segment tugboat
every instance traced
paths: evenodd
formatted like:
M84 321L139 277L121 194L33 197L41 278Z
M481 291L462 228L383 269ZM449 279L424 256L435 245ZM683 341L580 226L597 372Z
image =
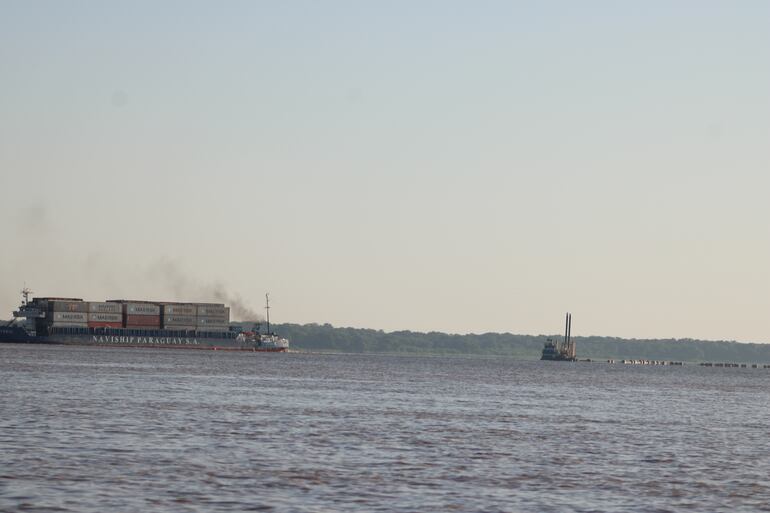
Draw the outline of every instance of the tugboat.
M560 361L577 361L575 343L571 338L571 314L567 312L565 323L565 335L563 341L555 340L548 338L542 351L541 360Z
M239 340L246 343L254 345L256 351L275 352L285 352L289 347L289 341L270 331L269 302L269 293L265 295L266 299L266 333L262 335L259 323L255 323L253 329L250 331L243 332L238 335Z

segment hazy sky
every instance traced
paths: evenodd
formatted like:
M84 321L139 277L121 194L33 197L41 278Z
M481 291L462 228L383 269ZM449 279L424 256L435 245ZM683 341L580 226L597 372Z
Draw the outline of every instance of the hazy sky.
M274 321L425 331L559 333L565 310L574 312L574 333L639 337L685 337L770 342L770 1L441 1L49 2L0 0L0 318L8 318L24 282L40 295L63 295L87 298L210 299L217 284L262 311L265 291L271 292Z

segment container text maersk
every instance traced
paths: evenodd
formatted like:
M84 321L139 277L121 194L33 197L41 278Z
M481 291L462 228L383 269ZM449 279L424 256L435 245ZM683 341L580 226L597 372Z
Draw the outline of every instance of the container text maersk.
M200 343L194 338L168 337L136 336L125 336L93 335L92 342L100 344L162 344L185 345L197 345Z

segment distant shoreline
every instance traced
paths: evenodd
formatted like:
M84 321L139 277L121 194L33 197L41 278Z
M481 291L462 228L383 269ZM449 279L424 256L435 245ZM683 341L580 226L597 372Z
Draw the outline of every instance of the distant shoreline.
M543 345L548 338L559 338L561 335L524 335L505 333L468 334L464 335L435 332L415 332L406 330L389 332L363 328L335 327L329 324L295 324L288 323L271 325L276 332L289 339L291 352L307 354L376 354L398 356L414 356L460 357L468 356L498 358L502 357L533 361L539 359ZM591 336L583 337L575 336L578 358L598 361L631 359L641 360L679 361L688 363L719 362L770 364L770 343L751 343L731 341L716 341L689 339L628 339L617 337ZM3 325L9 321L0 321Z
M423 332L401 331L387 332L372 329L336 327L329 324L287 324L272 325L276 332L289 339L293 350L324 353L460 356L468 355L496 357L510 357L525 360L539 360L543 345L548 338L558 338L560 335L522 335L507 333L492 333L460 335L437 332ZM578 359L607 360L645 360L678 361L693 363L707 362L770 363L770 344L686 339L626 339L618 337L575 336Z

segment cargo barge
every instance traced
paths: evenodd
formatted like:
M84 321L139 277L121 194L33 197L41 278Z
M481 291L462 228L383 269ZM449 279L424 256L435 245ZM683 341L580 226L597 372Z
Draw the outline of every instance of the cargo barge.
M44 297L29 299L31 292L25 288L22 292L23 300L17 311L13 312L14 319L0 328L0 343L24 343L140 347L207 349L282 352L289 348L289 341L269 331L269 322L267 333L261 333L259 322L250 331L230 323L230 308L221 303L189 303L134 300L110 300L102 302L91 302L76 298Z

